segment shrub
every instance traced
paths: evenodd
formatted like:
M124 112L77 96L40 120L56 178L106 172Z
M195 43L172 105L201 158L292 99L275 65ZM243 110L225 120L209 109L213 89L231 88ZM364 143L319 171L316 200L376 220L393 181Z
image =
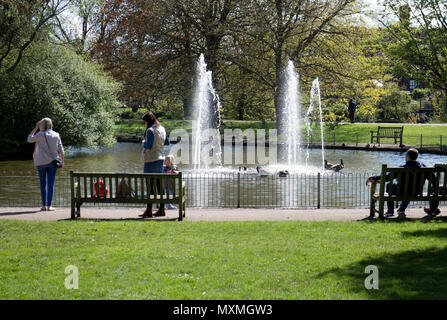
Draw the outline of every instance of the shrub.
M64 146L86 146L90 147L111 145L114 141L113 127L117 109L119 105L116 95L119 87L112 79L105 75L99 66L90 62L85 58L75 53L71 48L58 45L52 45L46 42L34 43L27 53L16 70L11 73L0 72L0 103L1 107L0 126L0 133L2 148L0 159L31 157L33 145L26 142L26 138L38 120L46 116L52 118L54 123L54 129L60 133Z

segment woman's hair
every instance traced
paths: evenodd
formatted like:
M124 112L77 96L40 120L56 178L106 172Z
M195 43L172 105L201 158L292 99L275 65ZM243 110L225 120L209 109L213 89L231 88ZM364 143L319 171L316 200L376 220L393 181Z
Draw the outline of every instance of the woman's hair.
M50 118L46 117L41 120L40 123L39 127L41 131L45 131L53 128L52 120Z
M175 164L175 159L173 155L167 155L165 158L165 160L169 165L174 166Z
M142 120L146 121L148 123L148 127L150 127L154 125L159 126L160 124L156 117L152 112L148 111L142 116Z

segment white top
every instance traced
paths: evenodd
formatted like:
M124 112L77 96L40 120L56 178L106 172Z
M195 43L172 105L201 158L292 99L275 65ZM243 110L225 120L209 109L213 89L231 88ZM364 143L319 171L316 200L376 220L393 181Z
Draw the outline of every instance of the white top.
M50 164L53 160L60 159L60 155L64 155L64 149L59 134L51 129L45 131L41 131L34 135L29 135L27 139L28 143L36 143L35 148L33 155L34 160L34 164L36 167Z
M143 148L142 157L143 162L152 162L160 160L164 160L163 148L166 138L166 132L163 126L160 125L158 126L153 125L152 127L148 128L144 137L145 141L148 139L147 135L148 131L152 132L154 138L152 148L148 149Z

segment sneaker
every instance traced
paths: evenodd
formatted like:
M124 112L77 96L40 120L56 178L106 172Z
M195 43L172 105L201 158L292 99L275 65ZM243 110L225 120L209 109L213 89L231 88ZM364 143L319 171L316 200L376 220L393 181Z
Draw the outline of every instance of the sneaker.
M177 207L169 203L168 203L166 207L167 207L168 210L173 209L179 209Z
M437 208L434 210L433 210L430 208L424 208L424 212L432 216L436 216L436 215L440 214L441 211Z
M397 212L398 214L398 218L401 219L405 219L406 217L405 212L403 211L399 211Z
M394 212L386 212L385 215L385 217L393 217L394 216Z
M47 209L45 210L50 211L56 211L56 209L55 208L51 206L47 206Z

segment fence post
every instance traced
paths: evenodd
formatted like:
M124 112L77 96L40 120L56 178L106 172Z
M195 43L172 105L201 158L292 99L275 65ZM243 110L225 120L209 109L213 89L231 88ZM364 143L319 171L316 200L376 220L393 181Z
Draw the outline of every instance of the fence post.
M335 139L336 141L335 132L334 130L333 137L333 145L335 145Z
M240 208L240 170L237 175L237 194L238 192L237 197L237 208Z
M356 148L358 145L358 133L356 133Z
M321 192L321 176L320 172L318 172L317 179L317 209L320 209L321 205L321 200L320 196Z
M422 149L423 145L423 141L422 143L423 138L422 137L422 133L420 136L420 149Z

